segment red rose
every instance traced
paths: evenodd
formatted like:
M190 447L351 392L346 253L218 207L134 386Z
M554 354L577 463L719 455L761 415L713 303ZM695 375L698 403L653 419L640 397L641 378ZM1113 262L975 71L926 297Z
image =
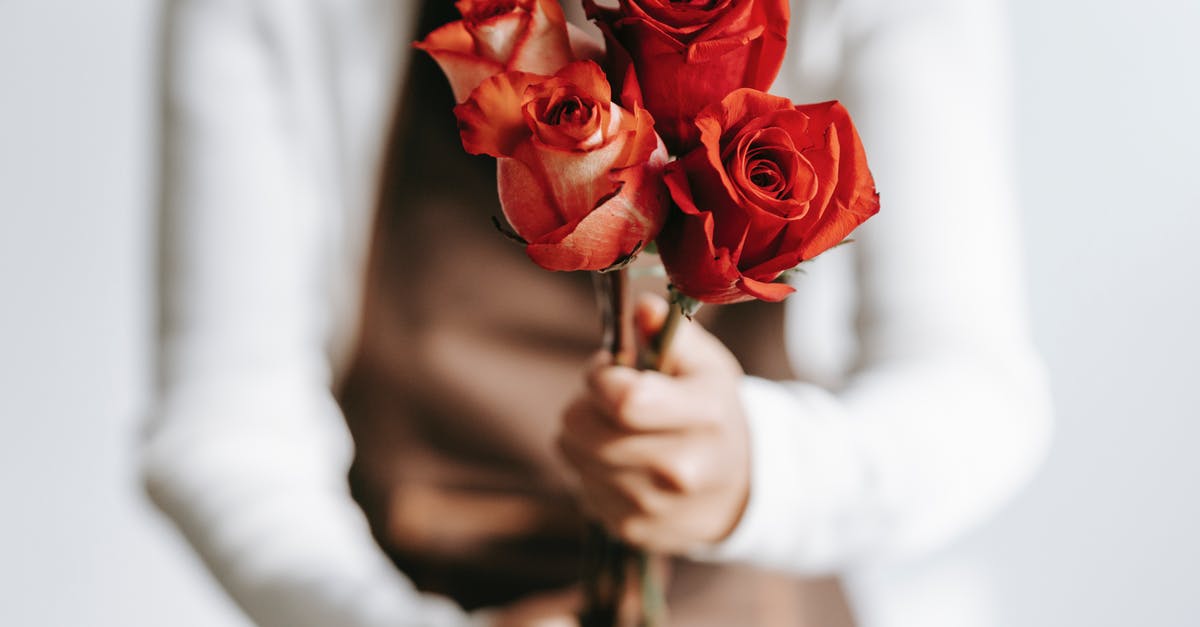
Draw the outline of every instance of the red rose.
M743 88L702 111L695 120L701 144L668 166L664 177L672 198L681 211L674 212L658 240L658 248L673 286L686 295L709 303L732 303L756 298L771 301L781 300L794 290L788 285L774 282L783 272L841 242L856 227L879 210L879 198L867 165L863 147L846 109L836 102L796 106L786 99Z
M498 187L503 212L517 234L527 242L527 253L536 263L549 270L600 270L610 267L654 239L664 222L669 203L661 178L667 154L648 114L637 106L632 113L611 102L611 91L602 70L593 61L571 63L551 78L517 71L486 79L456 111L465 150L474 154L487 154L498 158Z
M450 82L457 102L463 102L475 87L488 77L507 71L522 71L540 74L552 74L568 63L578 59L597 58L601 53L599 44L566 22L562 9L556 0L460 0L455 4L464 19L440 27L414 46L429 53L440 66Z
M733 90L744 87L767 91L778 73L784 57L789 16L788 0L620 0L617 8L598 7L595 0L583 0L588 16L596 21L605 35L608 52L608 67L613 85L622 89L623 105L640 98L656 120L658 131L673 153L692 147L696 139L693 117L705 106L720 101Z

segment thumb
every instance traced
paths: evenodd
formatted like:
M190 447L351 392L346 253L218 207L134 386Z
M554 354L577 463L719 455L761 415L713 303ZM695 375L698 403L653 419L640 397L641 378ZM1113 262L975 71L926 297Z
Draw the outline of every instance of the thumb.
M634 310L634 324L639 340L645 345L649 345L662 329L669 312L670 306L667 301L660 296L651 294L643 294L638 297Z
M684 319L679 321L679 326L669 346L664 347L661 373L677 376L705 374L714 371L730 371L737 375L743 374L740 365L724 344L695 321ZM644 295L638 299L634 312L634 323L638 334L645 346L652 346L656 338L663 328L671 308L665 299L652 295Z

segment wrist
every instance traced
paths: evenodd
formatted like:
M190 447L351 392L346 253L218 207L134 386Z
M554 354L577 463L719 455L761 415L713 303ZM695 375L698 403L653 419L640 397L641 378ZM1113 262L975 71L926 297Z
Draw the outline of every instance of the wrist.
M747 420L750 446L750 479L745 508L731 532L720 541L688 555L700 561L743 562L795 571L827 571L831 567L833 540L829 532L847 506L861 490L864 477L847 417L835 397L820 387L804 384L784 384L745 376L740 391Z

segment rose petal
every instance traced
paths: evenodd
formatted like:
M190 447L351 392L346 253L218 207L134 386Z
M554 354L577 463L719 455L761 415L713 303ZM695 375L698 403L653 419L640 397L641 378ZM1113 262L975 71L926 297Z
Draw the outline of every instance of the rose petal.
M773 243L763 248L762 254L745 256L741 265L744 276L766 281L774 280L783 272L798 266L804 259L801 247L802 239L796 236L803 232L799 229L789 229L785 228L777 232Z
M745 23L754 0L722 0L710 6L701 7L675 2L663 2L652 0L631 0L621 5L626 19L644 20L683 42L699 36L719 35L727 28L737 28Z
M750 299L736 286L740 276L727 248L716 248L712 243L713 221L712 214L703 212L697 215L686 215L678 213L671 216L657 241L659 253L672 285L686 295L710 303L731 303Z
M701 144L669 165L664 176L668 190L679 211L670 219L657 243L671 280L684 294L708 302L733 302L746 299L781 300L794 290L789 286L775 282L780 274L843 240L850 231L880 208L859 138L844 108L835 102L797 107L788 101L750 90L738 90L700 113L695 123Z
M786 54L788 24L790 20L790 6L788 0L760 0L754 4L754 13L750 19L751 23L763 24L766 28L747 65L748 73L743 84L747 87L763 91L769 90L780 70Z
M661 171L667 157L665 147L660 149L644 164L614 173L614 183L620 188L617 193L606 199L579 220L558 229L531 243L527 248L527 254L542 267L554 270L602 270L640 249L657 236L666 218L669 205L661 183Z
M462 103L482 81L504 70L504 66L497 62L477 56L474 50L474 40L461 21L457 21L436 29L427 36L425 40L413 44L415 48L425 51L437 62L450 83L456 102Z
M810 259L842 241L854 228L879 211L880 203L873 179L866 162L865 151L848 113L840 103L833 101L798 108L811 117L813 128L827 128L828 152L837 163L836 173L828 177L837 183L829 204L819 220L807 233L802 249L803 259Z
M611 94L603 71L593 61L584 61L567 64L554 77L532 84L525 94L526 104L523 108L523 116L527 126L535 130L537 137L547 146L576 152L593 150L602 146L618 134L623 124L619 108L609 102ZM575 98L596 114L585 126L577 127L571 125L561 128L558 120L551 120L546 116L566 98ZM624 162L613 167L624 167ZM632 122L626 122L625 126L632 126Z
M481 83L471 94L467 101L455 107L454 112L459 122L460 133L464 148L472 154L486 154L496 157L511 157L518 144L531 134L522 113L527 86L545 78L522 72L509 72L491 77Z
M599 65L590 61L576 61L563 66L554 75L574 85L584 93L597 102L607 103L611 101L611 90L606 76Z
M553 91L548 95L542 94L526 103L523 109L526 124L531 127L540 142L563 150L584 151L592 150L604 144L609 119L608 108L602 108L600 104L578 93L576 89L565 87Z
M582 270L601 270L609 267L621 259L637 251L657 235L661 222L657 217L665 215L665 211L655 211L656 215L646 215L646 206L633 203L629 197L637 193L625 193L623 186L621 191L587 214L577 223L559 229L527 247L527 252L533 260L544 268L563 271Z
M520 160L509 158L499 158L497 164L497 187L502 210L506 219L517 234L527 241L536 241L557 229L567 222L558 206L556 200L550 195L542 172L536 171Z
M589 17L600 24L609 48L608 65L612 84L622 86L623 102L628 107L634 94L654 116L663 139L674 152L681 153L696 144L698 134L691 122L702 108L740 87L767 89L782 66L790 8L786 0L738 0L703 4L668 2L657 0L624 0L614 9L600 7L592 0L585 0L584 5Z
M546 145L536 141L520 145L514 156L538 171L564 222L569 222L579 219L594 209L598 200L612 194L617 187L609 176L625 149L630 133L623 133L613 138L604 146L587 152L579 152Z
M552 74L574 59L563 10L556 0L537 0L528 28L516 45L507 68L548 75Z
M763 0L740 0L728 4L725 8L715 15L715 20L711 15L704 26L693 40L722 38L734 33L758 26L762 26L765 22L754 22L754 16L755 6Z
M732 36L719 39L700 40L688 45L685 56L687 63L694 64L711 63L736 51L744 49L765 32L765 27L758 26Z
M626 167L651 160L653 155L660 153L664 156L665 162L666 149L662 140L655 131L654 121L649 112L639 106L635 105L631 123L626 124L626 128L631 129L634 134L625 155L619 160L620 167ZM626 116L621 119L627 122L630 117Z
M753 279L744 277L739 283L739 288L751 297L770 302L779 302L795 291L793 287L783 283L767 282L758 281Z
M513 12L497 15L477 23L464 19L465 28L473 35L476 53L485 58L502 64L507 67L519 42L527 37L532 17L527 13L513 11ZM525 71L534 71L527 68Z

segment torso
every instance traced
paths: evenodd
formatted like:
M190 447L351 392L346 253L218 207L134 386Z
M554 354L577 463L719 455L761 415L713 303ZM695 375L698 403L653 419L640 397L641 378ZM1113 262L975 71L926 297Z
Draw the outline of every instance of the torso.
M339 396L358 450L350 482L381 546L420 589L446 594L469 608L500 603L577 581L585 521L572 496L570 473L554 447L560 411L582 384L583 363L599 348L601 329L590 277L581 273L551 273L534 266L519 247L495 231L490 218L499 214L492 163L464 154L457 140L449 97L434 69L417 59L396 130L378 210L363 308L359 346ZM801 580L742 567L693 564L676 561L668 601L678 625L815 625L837 627L853 624L839 586L833 579ZM738 355L748 373L775 378L790 377L783 349L783 311L778 305L750 304L708 310L705 323Z

